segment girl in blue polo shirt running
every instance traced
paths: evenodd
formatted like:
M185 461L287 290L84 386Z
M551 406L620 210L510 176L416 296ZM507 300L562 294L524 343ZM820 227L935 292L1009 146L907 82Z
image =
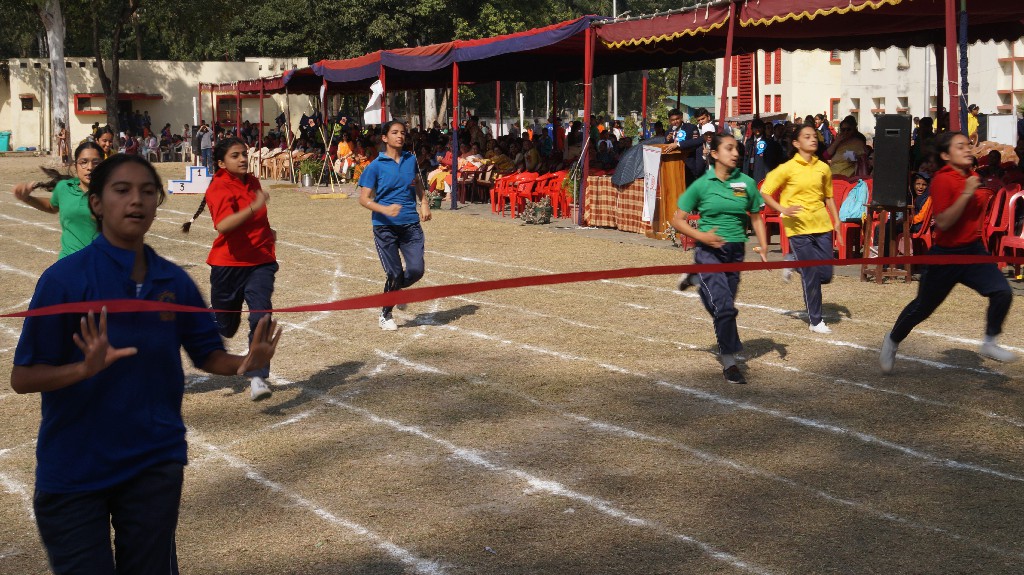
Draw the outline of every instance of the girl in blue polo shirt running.
M383 125L381 139L386 149L364 169L358 181L360 205L372 211L372 219L375 243L379 257L386 274L385 293L409 287L422 278L424 271L424 235L419 221L429 221L431 217L428 199L424 194L424 189L417 175L417 164L415 154L404 150L406 131L404 122L391 121ZM381 329L387 331L398 330L393 318L391 306L384 306L377 322Z
M747 223L750 222L759 243L761 260L766 262L767 238L761 214L764 204L753 180L738 169L739 151L736 139L728 134L714 134L711 139L709 156L713 169L707 172L688 187L678 201L678 209L670 222L677 231L697 241L694 259L695 264L716 264L740 262L744 261ZM737 310L735 304L740 278L739 272L715 272L684 275L678 287L683 290L698 285L701 301L712 318L720 351L719 358L725 378L730 383L743 384L747 382L736 364L735 354L742 350L736 323ZM686 221L690 213L700 213L699 228L694 228Z
M118 313L109 316L103 307L97 321L94 313L48 315L26 318L15 354L10 386L17 392L42 394L42 415L37 446L36 484L33 505L39 531L54 573L177 574L175 535L187 450L182 413L184 381L180 350L184 347L194 365L212 374L233 375L269 363L281 335L274 322L262 319L246 357L227 354L211 313L160 312ZM165 193L154 167L139 156L117 155L101 163L92 173L88 194L89 205L102 233L89 246L55 263L40 276L29 309L70 302L141 299L206 308L195 284L182 269L159 256L143 242ZM111 547L110 529L114 529L114 551Z

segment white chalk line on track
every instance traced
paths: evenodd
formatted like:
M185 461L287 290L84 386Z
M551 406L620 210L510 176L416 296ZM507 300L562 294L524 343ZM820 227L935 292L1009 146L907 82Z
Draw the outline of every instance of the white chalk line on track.
M193 430L191 441L197 443L206 450L223 460L231 467L243 472L246 478L260 484L272 492L285 497L295 505L309 511L326 522L346 530L371 543L386 554L419 573L427 575L440 575L446 573L444 566L439 563L418 557L410 551L388 540L370 529L351 520L338 516L285 486L268 478L252 465L204 440Z
M839 496L834 494L729 458L719 456L672 439L648 434L616 424L597 420L566 410L562 407L539 400L525 393L509 389L505 386L479 377L470 377L466 380L473 385L491 388L567 419L575 421L598 432L654 444L667 446L687 454L700 461L771 481L802 491L822 500L838 504L889 522L900 524L917 530L950 538L1000 555L1018 558L1024 557L1024 553L1000 548L951 531L878 509L869 504ZM433 366L420 362L414 362L396 354L374 350L377 355L398 364L423 373L453 375Z
M512 395L523 398L535 405L558 412L562 416L585 424L597 430L668 445L691 454L701 460L722 465L800 489L822 499L853 508L882 519L963 542L1000 555L1018 557L1024 556L1020 553L992 546L942 528L922 523L891 513L875 509L869 505L841 497L747 465L713 455L669 439L648 435L612 424L596 421L581 415L565 412L548 406L524 394L507 390L496 384L486 383ZM422 372L434 374L447 374L443 370L418 362L414 362L396 354L377 349L374 354L388 361ZM607 364L598 364L605 368L628 374L635 375L630 370ZM369 378L383 373L386 363L381 363L370 372ZM555 353L558 358L585 361L587 359L567 354ZM292 423L309 416L311 412L304 412L286 423ZM527 346L531 351L542 353L552 353L535 346ZM347 277L336 268L335 276ZM480 384L481 380L474 378L471 383ZM507 339L501 342L516 345Z
M809 372L793 367L760 359L756 362L790 371L800 372L830 382L855 386L864 390L895 395L919 403L967 412L1020 427L1024 426L1024 422L1013 417L995 412L972 409L948 402L920 397L916 395L880 387L871 384ZM561 316L539 312L522 307L479 300L464 296L458 296L451 299L482 305L514 310L518 313L527 314L553 321L558 321L574 327L612 333L625 337L634 338L647 343L656 343L675 346L695 351L708 351L709 348L683 342L647 337L565 318ZM334 278L341 277L371 283L377 283L371 279L335 271ZM899 356L912 361L920 360L930 366L932 361L903 355ZM622 368L613 367L606 364L600 364L603 368L627 374ZM706 317L691 316L694 320L710 322ZM819 342L819 338L796 335L795 336ZM842 342L842 346L857 346L857 344ZM957 366L940 364L941 368L952 368ZM874 350L861 346L857 349ZM787 333L773 331L769 333ZM747 328L754 330L760 328Z
M25 511L30 519L34 522L35 518L30 489L28 486L16 480L4 473L0 473L0 486L2 486L5 492L9 493L19 498Z
M912 361L917 361L921 363L942 369L949 368L959 368L972 370L988 374L993 373L989 371L975 368L968 368L961 366L955 366L921 358L917 358L912 356L900 356L904 359ZM875 349L848 342L843 342L835 340L823 340L829 343L836 345L869 351L876 352L878 351ZM766 333L793 336L794 334L772 330L765 330L758 328L754 328L747 326L742 326L746 329L759 331ZM172 240L173 241L178 241L182 243L187 243L206 248L205 244L182 240ZM477 262L486 262L486 260L482 260L478 258L468 258L456 257L459 259ZM307 326L298 324L290 324L291 327L300 329ZM811 339L815 341L823 341L819 338L810 338L806 336L794 336L806 339ZM316 250L321 255L326 254L335 255L339 255L332 252L322 252L322 250ZM350 240L351 243L361 244L365 243L358 240ZM639 287L649 287L642 284L627 284ZM290 244L303 249L307 246L297 244ZM527 268L536 271L546 271L539 268ZM323 336L328 335L318 331L317 335ZM447 255L440 252L430 252L439 255ZM371 260L373 256L363 256ZM694 319L708 319L706 318L699 318L695 317ZM523 266L511 266L523 268ZM339 276L336 272L335 277ZM650 288L653 289L662 289L660 288ZM607 369L607 365L603 366ZM493 264L495 262L488 262Z
M564 360L587 363L622 374L651 382L657 386L664 387L692 397L723 406L744 410L797 424L801 426L845 437L851 437L862 443L886 448L916 459L958 470L969 471L1017 482L1024 482L1024 476L980 465L937 456L880 438L872 434L857 431L838 425L811 418L796 416L781 410L759 406L752 403L736 400L714 393L664 381L646 374L589 358L509 340L502 337L449 325L443 325L438 328L465 334L474 338L511 345L527 351Z

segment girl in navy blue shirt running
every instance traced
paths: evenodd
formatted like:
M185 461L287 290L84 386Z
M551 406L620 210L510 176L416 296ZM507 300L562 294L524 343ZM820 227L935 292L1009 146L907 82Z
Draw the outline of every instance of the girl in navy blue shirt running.
M418 175L416 157L412 152L404 151L406 132L405 125L398 120L384 124L381 137L386 149L364 169L359 179L360 205L372 211L372 219L375 243L380 260L387 276L384 289L385 293L409 287L422 278L424 271L424 237L420 222L431 220L429 203ZM384 306L378 320L381 329L387 331L398 330L393 318L391 306Z
M42 415L37 446L36 484L33 505L40 534L54 573L177 574L175 535L187 447L181 409L185 383L180 353L183 346L195 366L213 374L234 375L268 364L281 337L275 322L263 317L246 357L227 354L211 313L144 312L107 315L105 307L100 313L48 315L26 318L15 355L10 384L17 393L42 393ZM88 191L89 206L101 232L92 244L56 262L42 274L30 304L30 310L62 303L136 298L206 308L193 280L179 267L160 257L143 242L165 193L154 167L138 156L117 155L101 163L93 172ZM109 534L112 525L116 539L113 551Z

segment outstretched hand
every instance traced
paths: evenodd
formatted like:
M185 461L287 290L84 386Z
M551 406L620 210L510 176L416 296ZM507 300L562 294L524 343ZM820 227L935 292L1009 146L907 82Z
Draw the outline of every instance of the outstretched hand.
M265 315L258 322L249 347L249 352L237 370L237 375L242 375L249 371L262 368L269 364L276 351L277 344L282 333L282 328L278 327L278 322Z
M73 334L73 340L76 345L84 354L83 365L85 369L84 378L92 377L121 358L132 356L137 353L137 347L117 348L110 346L107 335L107 309L102 307L98 325L91 310L87 315L81 319L81 335Z
M803 210L803 206L798 205L784 206L779 212L786 216L791 217L796 215Z

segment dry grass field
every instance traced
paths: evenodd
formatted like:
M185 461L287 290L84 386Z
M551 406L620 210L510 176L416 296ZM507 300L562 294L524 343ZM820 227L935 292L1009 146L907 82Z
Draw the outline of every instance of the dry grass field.
M808 332L799 283L783 284L777 273L749 272L742 277L739 320L748 386L727 385L715 358L712 323L694 293L674 290L675 277L665 276L488 292L415 304L397 314L398 332L381 332L375 310L279 315L286 330L272 368L273 398L253 404L243 378L209 377L188 366L184 407L190 450L177 539L183 574L869 574L1018 574L1024 566L1024 364L997 364L974 353L983 332L985 299L962 287L903 344L894 374L881 376L877 360L880 341L918 284L873 285L842 275L823 290L831 336ZM424 227L427 238L426 286L578 270L688 263L691 254L623 234L519 225L476 209L438 211ZM270 218L279 235L275 306L282 307L378 293L385 280L372 243L369 214L352 199L315 200L289 187L271 186ZM39 396L17 396L9 388L9 370L22 322L0 319L0 574L48 573L32 514L34 445L39 419ZM36 280L58 252L58 220L14 200L10 185L37 175L38 158L0 158L0 310L24 309ZM148 238L153 248L189 271L205 295L210 287L205 259L215 233L206 214L185 237L177 229L199 203L196 196L171 196L161 208ZM1016 298L1002 343L1024 353L1024 302ZM228 345L236 353L245 350L244 328ZM164 164L161 175L180 178L181 165Z

